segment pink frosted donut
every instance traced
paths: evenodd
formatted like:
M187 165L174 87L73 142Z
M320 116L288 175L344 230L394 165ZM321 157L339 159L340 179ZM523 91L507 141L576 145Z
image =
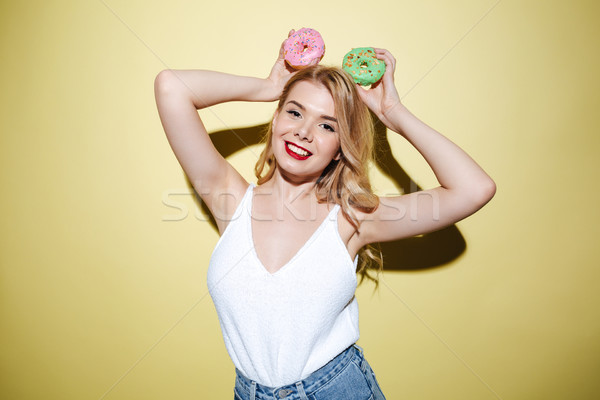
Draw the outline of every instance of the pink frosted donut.
M289 65L296 69L301 69L307 67L316 59L320 61L324 54L325 48L324 41L320 34L316 30L308 28L302 28L290 36L286 41L284 45L284 56Z

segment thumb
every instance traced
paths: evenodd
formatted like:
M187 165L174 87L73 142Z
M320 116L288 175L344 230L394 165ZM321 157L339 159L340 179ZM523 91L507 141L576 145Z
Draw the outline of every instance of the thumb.
M280 47L279 55L278 59L283 59L284 57L285 49L285 45L289 38L291 36L295 33L295 29L291 29L288 34L288 37L284 40L283 41Z
M282 43L279 50L278 60L284 59L285 47L285 46L287 39L282 42Z

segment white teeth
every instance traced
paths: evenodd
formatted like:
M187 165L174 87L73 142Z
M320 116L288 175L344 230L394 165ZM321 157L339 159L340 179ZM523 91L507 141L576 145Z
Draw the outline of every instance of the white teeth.
M307 156L308 154L308 152L299 148L296 146L290 143L287 143L288 148L295 153L301 156Z

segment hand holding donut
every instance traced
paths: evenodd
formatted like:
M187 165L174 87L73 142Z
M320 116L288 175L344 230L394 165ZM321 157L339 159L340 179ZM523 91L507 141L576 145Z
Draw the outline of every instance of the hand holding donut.
M322 57L324 52L324 46L323 41L320 35L317 31L307 28L303 28L298 31L292 29L288 34L288 38L282 42L277 60L275 64L272 68L267 80L270 84L269 97L273 100L278 99L286 83L295 72L302 68L318 64ZM305 52L300 50L305 48Z
M287 41L287 39L281 43L278 57L266 80L269 84L270 99L274 100L278 99L286 83L295 71L295 70L286 64L284 54L284 47ZM288 34L288 38L296 32L292 29Z
M391 121L385 116L388 112L401 103L394 81L394 75L396 60L389 51L384 49L374 48L377 59L385 61L386 69L381 80L373 84L369 90L364 89L358 84L356 85L359 95L363 101L369 108L386 126L390 127Z
M325 45L322 37L318 31L310 28L302 28L290 35L284 44L284 53L285 59L290 66L295 69L302 69L318 63L323 57L325 50Z

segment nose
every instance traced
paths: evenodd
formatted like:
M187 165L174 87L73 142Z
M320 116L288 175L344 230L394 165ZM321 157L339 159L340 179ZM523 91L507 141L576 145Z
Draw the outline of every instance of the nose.
M297 127L295 131L294 135L298 137L300 140L304 140L310 142L312 141L312 133L310 127L307 123L304 123Z

